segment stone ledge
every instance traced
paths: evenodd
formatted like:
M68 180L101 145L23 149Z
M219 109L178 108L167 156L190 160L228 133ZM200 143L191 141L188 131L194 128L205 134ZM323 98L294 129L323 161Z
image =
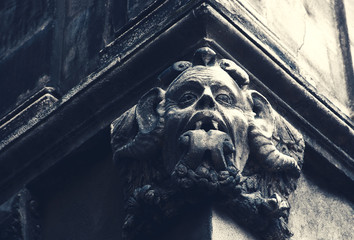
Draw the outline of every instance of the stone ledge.
M16 139L28 131L33 128L50 113L58 99L51 94L52 89L48 88L44 88L38 93L34 96L28 100L22 105L4 118L1 122L0 129L0 137L2 140L0 143L0 152L2 150ZM41 96L39 95L44 94Z

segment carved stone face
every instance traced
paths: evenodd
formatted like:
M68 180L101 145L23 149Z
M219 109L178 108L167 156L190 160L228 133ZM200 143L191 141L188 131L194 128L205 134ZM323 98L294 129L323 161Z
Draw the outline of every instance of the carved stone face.
M236 166L241 171L249 155L249 149L247 140L248 118L252 113L250 104L245 94L228 74L218 66L212 67L196 66L187 70L174 80L166 91L165 114L165 136L163 144L165 149L163 158L166 164L167 169L171 170L176 164L182 158L193 168L203 163L212 165L212 167L219 171L224 169L232 164Z
M126 177L127 208L127 214L123 228L128 239L134 239L137 233L145 237L147 232L152 229L153 225L164 221L176 215L184 205L196 204L207 196L212 203L222 206L230 215L261 236L271 239L287 239L292 235L286 225L289 212L288 196L295 188L302 164L305 144L301 136L285 119L275 113L267 99L256 91L248 89L249 78L246 72L230 60L224 59L217 60L215 52L205 46L196 51L192 62L177 62L163 72L159 78L163 84L169 86L166 91L160 88L154 88L142 96L137 104L112 123L112 145L115 160L120 166ZM278 150L284 147L289 151L284 153ZM248 158L251 151L252 157Z

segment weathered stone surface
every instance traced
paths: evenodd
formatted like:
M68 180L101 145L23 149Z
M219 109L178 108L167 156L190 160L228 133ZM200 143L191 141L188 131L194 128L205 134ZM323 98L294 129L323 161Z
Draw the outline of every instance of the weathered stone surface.
M329 185L333 185L352 200L353 192L347 190L353 187L353 138L351 125L314 94L304 89L291 69L291 64L284 66L279 63L277 57L244 32L239 22L230 20L228 12L211 0L209 5L193 5L199 1L159 1L162 5L139 16L125 27L127 1L103 1L105 6L97 1L57 1L55 6L55 17L40 34L47 36L39 45L36 37L17 52L0 62L6 64L1 69L11 68L11 77L30 77L25 90L15 81L3 80L10 86L19 85L13 95L19 94L18 103L28 100L28 96L48 85L54 84L63 86L64 97L53 95L55 104L43 104L35 102L39 115L46 121L36 121L37 112L26 109L32 102L24 105L5 117L7 123L0 131L12 134L12 129L27 129L5 143L8 147L0 153L0 199L2 203L25 185L35 189L41 201L40 212L41 221L46 223L43 229L45 239L120 239L122 220L120 181L112 167L109 145L103 151L99 150L99 143L109 144L108 125L127 108L133 105L140 96L151 87L157 85L156 75L171 63L192 55L191 50L205 44L214 47L221 55L235 58L247 69L252 69L251 81L256 89L264 94L276 109L297 127L304 136L308 147L305 156L315 171L320 171L322 181ZM343 222L349 222L349 204L342 195L332 190L321 191L316 182L309 181L307 192L311 208L310 224L303 227L307 231L301 232L302 236L311 238L309 225L313 224L319 238L323 236L320 228L325 225L314 217L320 212L323 220L328 212L334 216L336 223L329 235L338 238L352 238ZM166 228L165 239L173 239L168 235L174 232L175 239L181 239L178 234L184 234L183 229L192 236L193 229L200 234L210 235L210 218L199 218L193 211L189 216L180 220L180 227L173 232ZM232 235L247 239L249 233L240 231L239 226L219 215L213 215L216 224L227 229L219 228L222 238ZM80 79L81 71L91 71L89 67L80 64L94 66L97 62L95 46L90 56L90 45L102 46L119 36L107 49L113 49L111 56L104 50L98 71L84 79ZM205 140L206 144L195 149L196 155L211 148L217 154L224 142L213 149L205 133L195 131L189 134L200 143ZM86 145L91 138L96 138L97 133L105 133L107 138L101 139L87 149L80 149L81 154L72 154L79 146ZM0 224L8 224L9 209L2 205L0 209ZM39 59L48 51L52 52L55 59L43 58L44 64L41 69L37 69ZM292 209L289 226L295 234L303 228L291 222L295 214ZM305 207L303 202L298 219L307 219ZM299 194L291 205L293 209L302 198ZM197 168L197 173L206 176L205 167ZM98 19L98 29L90 22L90 18ZM16 97L9 95L5 101L16 102ZM325 206L325 212L311 210ZM30 123L27 128L21 125L22 120ZM9 88L0 88L0 99L3 91L12 90ZM27 52L31 53L33 62L28 61ZM339 210L331 208L330 204L341 206ZM43 174L53 175L50 182ZM95 32L99 33L94 39L88 40ZM336 214L344 208L344 216ZM101 16L106 23L102 30ZM215 163L222 163L217 156ZM267 41L261 34L258 38ZM220 177L225 177L228 173L224 172ZM65 61L66 72L62 69ZM104 16L97 12L105 11ZM116 14L118 10L125 14ZM147 194L151 198L154 192ZM316 201L323 198L325 202ZM236 17L243 20L242 15ZM178 171L183 174L183 168Z
M1 76L0 87L0 99L1 103L0 108L0 117L25 101L35 93L35 92L40 90L50 82L50 77L51 66L50 64L51 54L53 50L52 46L53 36L53 29L50 21L46 21L43 25L38 27L34 33L30 34L30 37L18 40L18 44L12 52L9 48L1 60L0 61L0 72ZM6 36L8 32L1 32L1 36Z
M234 20L242 22L243 15L238 19L239 8L245 7L250 12L254 21L259 23L259 27L252 29L244 29L257 37L259 41L281 58L286 58L295 60L298 73L305 81L318 95L326 98L348 116L351 116L350 103L351 93L348 93L346 78L342 53L337 25L337 20L334 1L310 1L306 0L300 1L270 1L266 0L262 1L254 0L244 1L240 4L235 0L215 0L233 14ZM278 42L277 46L272 45L266 38L274 39ZM267 38L261 37L266 34Z
M0 84L0 117L17 107L37 92L44 87L54 87L59 94L65 94L73 87L79 83L90 73L98 69L99 51L114 39L119 31L127 21L126 16L127 6L123 5L123 1L115 1L107 0L103 1L59 0L22 1L14 0L5 0L0 3L0 73L2 77Z
M0 59L4 59L12 53L22 47L28 40L32 39L34 35L43 30L51 21L53 14L53 0L30 0L26 1L16 0L2 0L0 6L0 27L1 31L0 46Z
M25 108L19 113L14 115L7 121L0 121L0 138L1 140L0 145L0 149L2 149L12 141L19 136L23 134L29 130L37 124L50 113L53 108L54 104L59 100L49 93L45 93L45 94Z
M312 177L304 174L299 178L297 190L295 192L289 199L292 209L289 219L289 225L296 234L291 238L295 240L310 239L354 239L353 226L353 215L354 217L353 203L347 200L335 191L328 189L327 182L321 182L319 187L318 182L312 181Z
M39 224L38 203L32 196L28 189L21 189L16 195L11 198L5 203L0 206L0 239L5 240L15 239L18 240L37 240L41 239L41 229Z
M239 225L237 224L226 214L216 210L212 210L211 221L211 225L212 229L211 240L220 240L218 239L227 240L254 240L257 238L254 236L248 231Z
M347 49L345 50L350 51L350 56L349 56L352 63L352 66L348 66L348 67L352 67L352 71L354 72L354 2L349 0L344 0L344 8L346 19L347 28L347 32L349 39L349 46L347 46L351 49ZM350 102L352 110L352 114L351 118L354 122L354 98L353 100L354 90L353 83L349 86L350 88Z
M139 14L143 11L147 9L152 3L157 2L156 0L127 0L127 15L129 20L131 20L135 18Z
M287 200L289 195L296 187L296 180L299 176L303 161L304 143L301 135L281 117L274 112L266 98L259 93L248 88L249 76L243 69L231 60L216 58L216 53L207 47L197 49L191 63L178 62L162 73L160 78L168 89L153 88L142 97L137 104L112 123L111 129L114 160L122 170L122 178L127 180L125 186L126 210L127 214L123 228L123 239L138 239L157 236L164 223L186 212L188 208L207 203L221 207L225 212L263 239L288 239L292 234L286 226L290 208ZM174 70L181 72L176 78Z
M28 1L6 0L0 2L0 72L1 76L0 87L0 116L2 116L21 104L50 82L51 68L51 61L53 50L53 36L54 30L53 26L54 6L54 1L50 0Z
M350 48L352 55L352 60L354 56L354 2L349 0L344 0L344 4L346 15L347 24L349 37L350 39L350 44L351 50ZM354 69L354 64L353 67Z
M124 18L126 8L121 8L121 6L109 0L99 1L91 1L69 0L62 8L62 14L57 16L58 20L64 21L60 37L62 41L62 51L61 67L58 71L59 82L62 92L66 92L71 88L78 84L87 75L97 69L99 52L106 45L114 39L116 29L119 30L126 22L119 18Z

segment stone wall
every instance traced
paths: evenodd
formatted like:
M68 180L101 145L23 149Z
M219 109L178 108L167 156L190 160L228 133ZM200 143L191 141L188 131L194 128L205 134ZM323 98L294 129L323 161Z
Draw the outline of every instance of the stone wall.
M293 239L354 239L351 225L353 214L354 153L354 129L352 120L354 31L353 2L346 0L310 1L198 0L161 1L117 0L45 0L3 0L0 5L0 240L63 239L121 239L124 216L122 181L119 175L119 166L113 164L109 132L111 122L136 103L141 96L152 87L162 85L158 76L175 61L191 59L198 47L208 46L214 49L218 56L236 61L250 76L250 87L262 93L277 112L293 125L303 136L306 144L303 170L296 189L289 199L291 207L289 226L294 234ZM206 210L201 206L162 230L162 239L180 239L188 235L190 239L235 239L257 239L249 230L240 227L216 209Z

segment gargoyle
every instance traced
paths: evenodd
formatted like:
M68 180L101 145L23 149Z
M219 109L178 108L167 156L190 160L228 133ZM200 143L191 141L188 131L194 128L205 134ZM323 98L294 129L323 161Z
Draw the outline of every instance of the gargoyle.
M236 221L244 225L263 239L287 239L292 235L287 226L290 206L287 200L289 195L296 187L296 181L299 176L303 161L304 142L300 134L284 119L274 111L266 98L256 91L248 89L249 77L243 69L231 60L217 58L216 53L208 47L197 49L192 62L182 61L174 64L162 73L159 77L166 89L154 88L144 95L135 106L127 111L111 124L112 145L115 161L127 180L126 189L127 214L123 228L125 239L134 239L151 234L156 226L177 215L187 206L207 201L224 209Z

